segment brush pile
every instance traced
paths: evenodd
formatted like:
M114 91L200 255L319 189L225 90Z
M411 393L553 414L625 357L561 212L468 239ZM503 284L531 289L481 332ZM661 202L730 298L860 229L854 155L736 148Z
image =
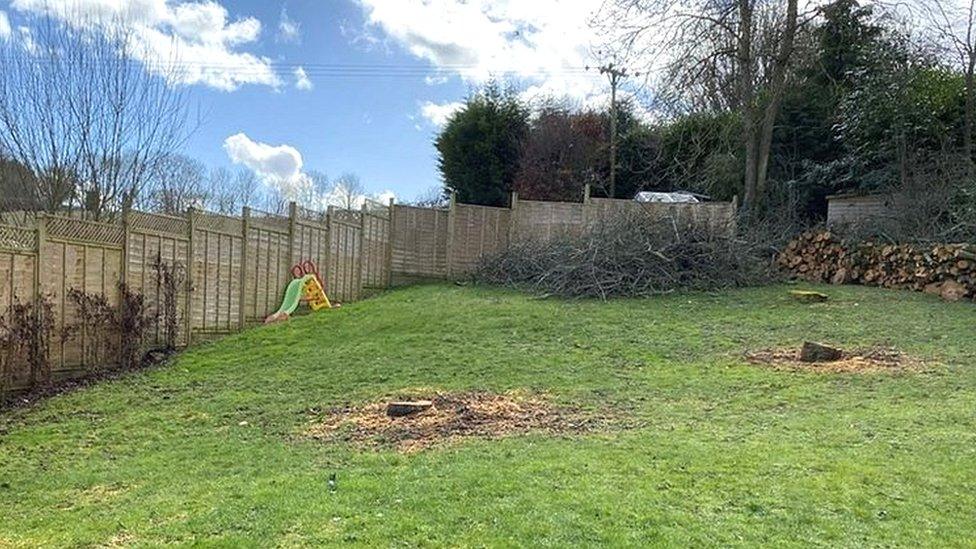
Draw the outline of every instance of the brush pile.
M852 243L846 241L837 234L825 229L803 232L790 242L780 254L777 263L793 277L812 282L827 282L835 284L859 284L919 291L940 295L949 302L976 297L976 246L961 244L889 244L873 242Z
M771 249L742 236L728 238L728 230L716 235L714 231L681 226L667 219L653 219L642 212L597 221L581 235L565 235L550 239L515 242L500 254L485 258L475 277L488 283L522 288L540 294L567 297L594 297L599 298L648 296L682 290L710 290L761 284L769 281L774 274Z

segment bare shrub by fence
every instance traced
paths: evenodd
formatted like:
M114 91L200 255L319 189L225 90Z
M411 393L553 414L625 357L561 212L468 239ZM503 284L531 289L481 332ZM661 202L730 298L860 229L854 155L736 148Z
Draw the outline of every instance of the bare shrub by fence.
M675 229L717 233L729 230L734 214L733 204L642 205L626 200L585 199L582 203L520 202L515 195L510 208L496 208L454 203L447 210L368 202L358 211L329 208L324 214L292 205L287 217L245 208L240 217L192 211L184 218L131 211L115 223L100 223L59 216L38 216L33 226L0 225L0 315L9 320L18 304L42 302L50 304L49 320L54 334L49 341L50 376L55 380L85 375L105 367L132 360L132 345L104 346L103 335L81 325L94 299L102 308L119 308L124 287L127 301L139 299L148 323L140 328L140 349L180 346L238 330L261 321L278 308L293 265L308 260L318 265L329 296L339 302L355 301L369 292L420 279L470 278L486 256L496 256L520 242L545 241L564 234L581 234L600 217L627 212L662 211ZM13 355L23 351L0 336L1 373L15 389L29 387L33 379L28 362Z

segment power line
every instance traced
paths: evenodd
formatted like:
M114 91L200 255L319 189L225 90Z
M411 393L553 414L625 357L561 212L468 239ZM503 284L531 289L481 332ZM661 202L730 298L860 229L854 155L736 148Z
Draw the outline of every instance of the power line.
M409 77L430 76L451 76L475 71L501 75L544 76L588 76L588 67L566 66L549 68L543 67L518 68L514 67L503 67L499 68L475 64L450 64L431 66L387 64L358 64L279 62L256 61L251 63L218 62L189 60L159 61L148 61L132 58L131 61L168 70L199 70L203 71L232 70L239 74L250 75L261 75L269 71L282 72L292 72L301 68L306 74L326 77L363 76L377 77L386 76L405 76ZM60 59L38 56L33 59L40 63L73 62L69 59ZM84 63L94 65L103 64L110 65L117 60L88 60Z

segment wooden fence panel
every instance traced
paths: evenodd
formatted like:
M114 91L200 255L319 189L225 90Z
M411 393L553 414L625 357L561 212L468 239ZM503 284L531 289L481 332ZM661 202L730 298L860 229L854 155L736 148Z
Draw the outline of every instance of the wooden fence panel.
M642 203L631 200L596 198L591 198L585 206L585 218L587 223L594 223L607 218L636 213L649 216L653 219L672 222L681 230L701 230L717 236L727 236L734 232L736 208L735 202L677 203Z
M193 212L192 260L193 283L192 290L191 327L195 333L208 334L218 334L229 333L238 329L241 317L240 302L243 267L242 261L243 237L242 219L221 215Z
M286 218L253 210L247 220L246 257L246 271L243 275L244 279L245 322L261 322L280 306L287 281L292 277L288 271L292 265L290 254L291 244L290 221Z
M302 221L295 224L295 230L293 250L293 255L290 262L290 266L306 261L312 261L319 270L321 275L326 276L323 271L328 254L329 241L328 236L328 226Z
M0 226L0 314L9 321L14 305L27 303L34 297L34 279L36 264L36 231L32 228L9 226ZM23 361L11 353L0 350L0 392L25 387L29 384L29 371Z
M181 273L184 283L179 284L175 294L178 331L176 345L185 345L187 341L186 323L186 291L188 286L185 282L189 266L189 223L183 218L136 212L132 212L127 220L126 263L125 280L128 287L144 296L147 312L154 320L145 337L144 344L148 346L157 346L165 343L162 313L164 305L164 291L156 266L157 262Z
M500 252L508 246L509 226L511 209L503 208L456 204L453 213L452 225L449 229L449 273L452 277L469 275L476 270L483 257Z
M442 279L447 277L447 242L449 214L447 210L395 205L392 210L392 220L391 283L398 283L418 278L427 278Z
M335 300L341 302L353 301L359 298L361 289L361 267L362 241L361 222L353 223L340 220L352 218L341 214L333 216L330 211L328 232L330 243L326 273L326 293Z
M547 241L555 237L565 235L580 235L585 225L585 207L583 203L551 202L516 200L512 215L512 238L516 240L527 239Z
M390 219L391 212L389 207L381 205L368 205L362 212L362 223L361 227L363 252L362 261L362 287L375 290L386 288L390 283L389 255L391 242L390 237L391 226Z
M42 219L44 237L40 244L38 265L40 269L39 292L50 299L53 308L55 336L51 343L52 378L60 379L117 361L118 345L104 351L114 354L96 359L99 363L89 364L88 359L96 342L81 326L78 308L69 297L71 290L103 295L111 306L117 305L119 298L118 285L122 272L122 254L124 247L124 230L118 225L58 217L47 217Z

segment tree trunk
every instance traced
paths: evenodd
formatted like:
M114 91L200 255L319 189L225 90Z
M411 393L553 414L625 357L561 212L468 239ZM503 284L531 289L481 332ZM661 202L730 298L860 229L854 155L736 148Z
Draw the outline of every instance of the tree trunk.
M790 60L793 53L798 23L798 0L788 0L786 17L778 50L776 54L768 87L770 99L764 109L755 104L755 94L753 90L752 47L752 7L747 0L739 0L739 7L743 30L740 34L739 57L742 68L741 94L749 103L743 102L743 130L746 143L746 164L743 209L755 211L761 207L765 196L773 136L785 89Z
M973 160L973 145L972 141L974 126L974 110L976 110L976 97L974 87L976 83L976 50L969 50L965 78L965 97L964 128L963 145L966 157L967 166L972 166Z
M737 57L739 68L738 99L742 120L743 143L745 150L745 163L742 206L745 211L751 209L756 200L757 166L758 151L756 135L755 96L755 88L752 46L753 32L753 9L750 0L738 0L739 17L741 26L738 38L737 49Z

